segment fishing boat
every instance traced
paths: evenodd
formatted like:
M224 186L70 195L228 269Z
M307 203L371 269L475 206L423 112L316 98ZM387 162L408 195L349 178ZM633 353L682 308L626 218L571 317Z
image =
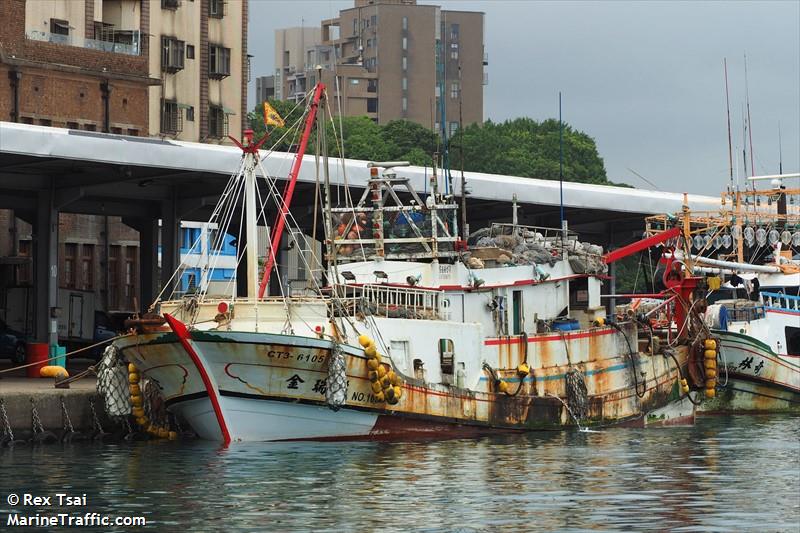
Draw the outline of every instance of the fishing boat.
M625 425L643 426L693 423L697 401L714 386L705 374L717 364L717 341L705 328L694 304L703 294L702 279L686 276L673 286L675 315L687 326L668 343L655 345L650 332L635 320L608 320L599 298L609 263L678 234L668 233L607 254L568 231L497 223L470 236L458 231L458 208L447 174L433 171L425 199L399 174L406 162L370 162L370 178L359 200L332 207L324 122L325 88L320 83L309 96L300 141L282 194L262 166L261 143L245 133L240 170L232 176L210 220L222 235L236 226L244 227L237 257L247 265L247 296L237 296L234 281L228 294L210 294L202 280L196 293L156 300L149 314L130 321L131 333L115 342L110 350L159 388L169 411L186 421L201 438L225 442L298 440L383 439ZM305 293L289 292L283 279L273 280L282 294L267 297L277 250L285 225L294 226L293 237L304 239L290 211L292 193L314 123L320 164L317 169L326 262ZM258 256L258 223L266 225L267 197L277 211L263 267ZM245 203L241 221L233 220L241 200ZM147 417L135 412L139 424L148 425Z
M768 179L772 186L766 190L751 189L723 192L721 210L713 213L687 213L688 230L694 250L676 254L678 259L690 258L695 273L712 279L713 291L709 294L705 320L720 343L721 365L719 370L718 393L699 407L703 413L800 411L800 255L800 213L791 211L789 199L800 194L800 189L787 189L782 182L800 175L778 175L749 178L755 183ZM670 217L650 217L647 224L647 233L652 235L669 226L669 220L682 215Z

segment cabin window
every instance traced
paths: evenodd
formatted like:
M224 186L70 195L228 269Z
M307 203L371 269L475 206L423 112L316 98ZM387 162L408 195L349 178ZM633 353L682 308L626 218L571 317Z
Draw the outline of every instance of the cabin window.
M524 329L524 319L522 290L513 290L512 315L512 335L520 335Z
M443 382L448 382L452 381L452 376L454 372L454 342L450 339L439 339L439 350L441 373Z
M797 327L787 326L785 328L787 355L800 355L800 328Z
M410 358L410 352L409 341L405 340L396 340L392 339L390 342L390 354L393 360L398 363L404 368L407 369Z
M575 309L587 309L589 304L589 297L588 278L583 277L571 280L569 289L570 299L570 308Z

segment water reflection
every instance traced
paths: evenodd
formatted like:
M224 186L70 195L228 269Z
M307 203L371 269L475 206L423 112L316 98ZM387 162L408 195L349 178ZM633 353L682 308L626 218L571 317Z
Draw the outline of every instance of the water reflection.
M500 529L577 531L586 529L708 531L753 529L761 531L797 530L800 517L800 417L737 417L701 419L695 427L657 430L611 429L596 433L558 432L430 442L368 443L296 443L235 445L225 450L206 442L145 442L108 445L82 443L34 448L24 447L0 451L0 488L4 494L12 491L51 494L56 492L87 493L90 511L111 514L145 514L156 529L251 531L496 531ZM0 499L0 518L5 523L7 503Z

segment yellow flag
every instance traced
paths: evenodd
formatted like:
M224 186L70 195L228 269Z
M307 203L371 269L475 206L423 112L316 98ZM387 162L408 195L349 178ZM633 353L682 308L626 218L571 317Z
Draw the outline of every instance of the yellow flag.
M284 127L284 121L274 108L266 101L263 102L264 116L264 121L265 125L272 125L278 127Z

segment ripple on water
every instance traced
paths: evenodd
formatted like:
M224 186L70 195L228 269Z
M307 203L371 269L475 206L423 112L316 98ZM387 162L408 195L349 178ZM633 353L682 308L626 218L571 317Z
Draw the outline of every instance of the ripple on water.
M88 494L90 511L112 514L145 514L155 530L298 531L359 531L387 529L429 532L453 531L476 532L501 530L584 531L600 529L608 531L652 530L697 531L744 530L775 531L796 530L800 519L800 453L800 417L717 417L700 419L695 427L660 430L610 429L591 434L571 432L506 435L471 440L383 443L293 443L236 445L224 451L207 442L144 442L109 445L88 444L0 450L0 487L42 494L64 491Z

